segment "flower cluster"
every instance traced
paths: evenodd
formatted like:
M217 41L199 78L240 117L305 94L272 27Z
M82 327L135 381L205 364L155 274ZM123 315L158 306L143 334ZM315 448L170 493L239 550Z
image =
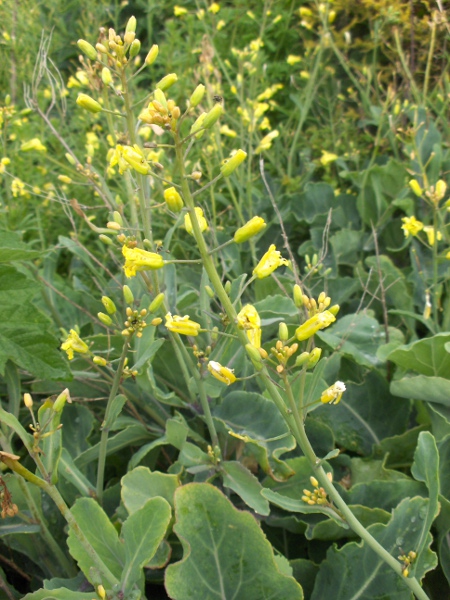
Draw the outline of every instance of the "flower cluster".
M308 489L304 489L303 492L302 500L309 505L329 505L330 503L327 497L327 494L323 487L319 487L319 483L315 477L311 476L310 481L314 488L312 492ZM332 476L331 472L327 472L327 478L332 482Z
M237 323L239 328L245 330L250 343L254 348L261 348L261 322L260 317L255 307L250 304L246 304L237 315Z

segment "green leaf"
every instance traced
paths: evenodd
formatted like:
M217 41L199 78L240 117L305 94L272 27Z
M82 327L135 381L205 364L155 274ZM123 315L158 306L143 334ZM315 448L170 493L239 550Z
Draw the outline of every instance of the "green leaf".
M26 243L22 242L19 236L13 232L1 230L0 233L0 263L26 260L30 260L40 256L41 252L31 249Z
M245 442L246 448L256 459L265 473L279 479L284 479L292 475L292 471L287 467L286 463L279 459L280 455L295 448L295 440L289 432L283 418L272 401L268 400L256 393L242 392L228 393L221 405L213 409L213 415L220 429L226 434L233 432L237 438Z
M450 501L450 472L448 466L450 463L450 434L439 442L438 446L439 454L439 478L441 490L442 495L448 500Z
M327 214L331 208L334 208L337 204L333 189L330 185L323 183L308 183L305 187L305 191L292 203L291 207L292 213L298 221L305 221L310 224L314 222L317 217Z
M122 527L121 537L123 538L125 551L125 563L121 580L121 589L125 597L130 593L133 587L143 576L143 567L152 559L164 537L171 519L172 513L169 503L161 497L156 497L150 499L140 508L127 518Z
M224 461L222 465L223 484L232 490L242 498L246 504L250 507L257 513L266 516L270 513L270 509L268 501L261 496L262 486L254 475L243 465L236 461Z
M417 444L418 435L427 427L422 425L408 430L402 434L386 438L378 445L374 447L374 457L386 456L386 467L395 468L401 468L410 467L413 461L413 457Z
M120 580L125 560L125 550L119 539L117 531L106 514L96 501L91 498L82 498L77 500L71 510L79 528L95 551L105 566L113 576ZM70 527L67 541L71 555L77 562L80 569L92 584L90 570L94 566L91 558Z
M398 347L388 355L388 360L409 371L415 371L422 375L440 377L450 379L450 355L446 349L446 345L450 340L450 333L440 333L428 338L422 339L407 345Z
M78 490L79 493L86 497L92 497L95 493L95 487L77 467L72 457L67 450L63 447L58 466L58 473Z
M382 217L387 218L386 211L391 201L397 197L404 187L405 169L404 165L397 161L391 159L384 165L375 165L360 173L361 183L361 191L357 200L357 206L362 220L369 226L377 224Z
M309 523L304 536L308 539L316 539L326 541L334 541L345 538L355 538L360 537L352 531L343 528L341 523L337 522L333 519L327 519L316 523ZM352 513L359 521L366 528L376 523L380 523L387 524L391 516L390 512L375 508L370 508L359 505L348 505Z
M93 592L86 593L82 593L77 591L72 591L66 588L58 588L50 591L43 589L30 593L23 597L23 600L93 600Z
M265 326L285 320L298 314L298 310L295 305L292 299L281 295L271 295L254 304L261 319L261 325Z
M349 383L340 403L336 405L321 405L313 413L314 417L327 424L333 431L338 446L343 447L363 455L370 454L374 445L379 445L384 437L388 437L405 432L410 412L410 403L402 402L390 395L388 383L377 371L371 371L366 377L363 385ZM389 413L389 419L385 418Z
M151 342L150 345L145 347L145 351L144 349L141 353L141 344L139 344L138 351L137 360L133 365L133 369L140 370L148 361L152 361L151 360L160 348L164 343L165 339L158 339Z
M419 555L425 547L428 533L434 520L439 512L439 505L438 501L439 491L439 455L435 440L433 436L430 432L423 432L419 435L417 448L414 457L414 462L411 468L411 473L417 481L423 481L427 486L429 493L429 501L426 512L422 512L419 524L421 524L422 534L414 549ZM415 572L415 563L410 572Z
M122 487L121 492L122 500L129 513L132 514L144 506L149 498L158 497L163 497L172 507L175 491L181 484L177 475L156 472L152 472L147 467L139 466L128 473L122 478L121 483Z
M113 425L119 415L122 411L123 407L127 400L126 396L120 394L115 397L111 403L109 411L108 418L103 422L102 427L109 430Z
M326 560L321 563L311 600L322 600L327 597L336 600L348 600L352 598L361 598L374 599L389 598L389 600L411 600L411 592L396 573L370 548L365 544L350 542L338 550L334 545L328 550ZM387 525L377 524L370 526L368 530L382 546L396 558L400 553L400 548L406 553L416 548L420 535L420 530L413 525L427 507L428 500L421 498L405 498L393 512L392 518ZM416 576L420 581L426 572L436 567L436 555L428 548L422 557L417 557L417 569ZM426 542L428 547L432 539L429 534Z
M359 364L369 368L380 366L381 363L377 357L377 351L379 346L385 343L386 339L386 335L383 327L374 319L362 313L347 315L341 318L331 327L323 331L319 331L316 335L323 341L335 350L339 350L339 353L349 357Z
M300 585L291 577L282 575L277 569L272 548L255 520L249 513L238 511L220 491L209 484L190 483L178 489L175 496L176 516L176 524L174 530L182 542L184 553L183 560L166 567L165 584L168 595L174 600L185 600L196 598L204 600L215 600L219 598L244 598L248 600L260 600L265 597L274 600L302 600L303 594Z
M428 377L424 375L419 375L414 377L406 377L399 380L392 381L390 387L390 391L393 396L418 400L424 400L428 402L444 405L446 407L450 407L450 380L439 377Z
M376 279L378 286L380 277L382 278L383 286L385 293L385 297L389 306L406 311L414 312L414 302L403 272L397 268L389 257L384 255L366 257L365 264L377 274Z

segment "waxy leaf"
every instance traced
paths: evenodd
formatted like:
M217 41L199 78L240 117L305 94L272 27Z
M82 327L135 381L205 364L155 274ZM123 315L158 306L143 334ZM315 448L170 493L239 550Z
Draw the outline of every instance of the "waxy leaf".
M221 492L210 484L200 484L192 483L179 488L175 494L176 522L174 530L182 542L184 553L184 559L166 568L165 584L169 597L175 600L184 600L195 599L210 600L240 598L247 600L260 600L265 597L274 600L303 600L302 588L293 578L281 574L277 568L272 549L255 519L249 513L237 510Z
M263 488L256 477L242 464L236 461L226 461L222 463L222 473L224 486L229 488L241 497L247 505L253 509L257 513L266 516L270 513L269 503L261 494Z
M121 491L122 500L130 515L145 505L149 498L158 497L163 497L172 507L175 491L181 484L177 475L173 475L159 472L151 472L149 468L143 466L139 466L128 473L122 478L121 482L122 486Z
M390 387L391 394L399 397L425 401L442 405L448 409L450 406L450 379L439 377L434 377L422 375L411 377L406 377L399 380L392 381Z
M394 351L389 354L388 359L403 368L424 375L450 379L450 353L447 352L446 345L450 340L450 333L441 333L428 338L422 339L407 345L397 347Z

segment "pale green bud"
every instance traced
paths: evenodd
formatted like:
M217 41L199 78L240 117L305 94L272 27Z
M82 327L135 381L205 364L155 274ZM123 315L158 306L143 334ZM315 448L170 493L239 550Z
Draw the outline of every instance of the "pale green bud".
M141 47L141 43L139 40L135 39L131 44L129 54L130 58L133 58L139 54Z
M150 313L155 313L160 307L163 303L165 298L165 294L163 293L159 293L153 300L150 305L148 309Z
M299 308L303 306L303 296L301 288L298 284L295 284L293 290L293 296L294 302L297 308Z
M76 161L73 156L69 153L65 153L65 157L68 162L73 166L76 164Z
M110 69L106 67L105 66L102 70L101 77L103 82L106 86L110 85L112 81L112 77Z
M205 87L203 84L199 84L194 91L191 96L189 101L189 105L191 108L195 108L202 100L204 96L205 91Z
M53 409L56 413L61 412L64 406L67 401L71 402L69 390L67 388L61 392L56 399L53 405Z
M121 215L118 211L114 211L113 214L113 220L121 226L123 226L123 220Z
M96 364L103 367L107 366L107 362L105 358L97 356L94 356L92 360Z
M111 238L106 235L102 234L100 234L99 237L100 241L106 245L114 245L114 243L111 239Z
M123 288L123 295L125 300L128 305L132 305L134 302L134 296L130 288L126 285L124 285Z
M151 48L146 57L145 62L146 65L152 65L156 60L159 52L159 48L158 45L154 44Z
M190 132L190 134L195 134L195 139L199 139L203 136L204 132L204 128L203 124L207 113L203 112L196 120L191 127Z
M107 326L111 326L113 322L111 318L107 314L100 312L97 315L99 320L105 325Z
M278 336L279 340L284 341L286 341L289 337L288 327L287 327L286 323L282 322L279 325Z
M266 227L265 221L259 216L255 216L250 220L243 226L236 231L233 238L234 242L239 244L244 242L256 235Z
M97 51L90 43L83 39L78 39L77 44L81 51L92 61L97 60Z
M171 73L162 78L156 85L156 88L161 90L164 91L168 89L173 85L175 84L178 79L177 75L175 73Z
M235 170L247 157L247 153L241 149L240 149L232 156L222 165L220 170L224 177L230 176Z
M306 364L307 368L308 369L312 369L316 365L319 360L321 356L322 350L321 348L315 347L311 352L309 356L309 358Z
M109 314L111 315L115 313L117 309L115 304L112 299L106 296L102 296L101 301L108 313Z
M259 371L262 370L262 358L257 348L256 348L251 344L246 344L245 349L255 369Z
M340 306L336 304L327 309L332 315L336 316L338 313L340 309Z
M211 299L215 297L215 293L213 289L208 285L204 287L207 294Z
M158 102L166 109L168 108L167 104L167 100L164 93L162 89L157 88L154 92L154 99Z
M135 17L133 16L131 16L128 21L125 29L126 33L131 32L136 32L136 28L137 22Z
M223 112L223 107L221 103L216 103L210 111L206 114L202 125L206 129L211 128L219 119Z
M298 356L297 357L295 362L295 366L298 367L303 366L308 361L310 357L310 353L308 352L303 352Z
M409 181L409 186L416 196L421 197L423 193L423 191L420 185L417 180L413 179Z
M96 113L102 111L102 106L95 100L86 94L80 93L77 98L76 102L79 106L92 113Z

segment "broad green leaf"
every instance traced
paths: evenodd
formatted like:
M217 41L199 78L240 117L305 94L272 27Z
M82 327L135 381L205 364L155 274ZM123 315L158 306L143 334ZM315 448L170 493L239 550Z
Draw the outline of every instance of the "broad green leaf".
M428 488L429 494L429 501L426 514L421 514L420 522L422 531L422 535L417 544L415 551L420 554L425 546L428 533L439 511L439 505L438 501L439 491L439 455L435 440L433 436L430 432L423 432L419 435L417 448L414 457L414 462L411 468L411 473L416 480L424 482ZM411 571L414 572L414 564Z
M362 249L364 234L363 232L349 229L343 229L339 230L331 236L329 241L332 248L335 260L339 264L345 264L354 266L355 262L355 258Z
M439 479L441 491L442 495L450 502L450 470L447 468L450 463L450 434L439 442L438 446L439 454Z
M256 477L242 464L236 461L226 461L222 463L222 474L224 486L229 488L241 497L247 505L253 509L257 513L266 516L270 513L270 509L268 501L261 496L262 486Z
M314 523L309 523L305 533L306 539L316 539L326 541L334 541L345 538L345 539L360 537L352 531L343 528L341 524L333 519L329 519ZM370 508L359 505L348 505L352 513L359 521L366 528L376 523L387 524L391 516L390 512L375 508Z
M42 589L35 592L30 593L23 597L23 600L93 600L93 592L85 593L70 590L66 588L57 588L59 589L48 590Z
M423 483L410 479L398 479L387 481L376 480L371 482L356 484L346 493L342 494L347 503L353 505L358 504L373 508L378 508L389 512L399 504L401 500L407 497L420 496L425 498L428 496L426 487Z
M207 600L242 598L246 600L260 600L265 597L274 600L301 600L303 596L301 587L293 578L282 575L277 569L272 548L255 520L249 513L238 511L220 491L209 484L190 483L178 489L175 496L176 518L175 532L181 540L184 552L183 560L166 567L165 584L168 595L174 600L185 600L196 598Z
M380 444L374 447L374 457L386 456L386 466L392 469L410 467L413 461L413 457L417 444L418 435L426 428L425 424L408 430L404 433L383 439Z
M332 429L338 446L343 447L363 455L370 454L374 445L378 446L383 438L403 433L407 425L411 408L409 402L402 402L390 395L388 383L385 378L375 371L368 373L363 385L349 383L340 403L336 405L322 405L314 411L314 417L325 423ZM389 420L385 415L389 413Z
M235 437L245 442L247 451L251 453L259 463L264 472L278 479L284 479L290 476L292 472L284 461L280 460L280 455L295 448L295 440L289 432L283 418L274 404L257 393L241 392L230 392L224 399L221 405L216 407L213 411L213 415L221 430L226 434L232 431Z
M382 277L383 286L388 307L392 307L406 311L414 312L414 304L411 292L407 284L405 276L401 270L397 268L389 257L384 255L378 256L371 256L365 259L365 264L377 274L375 278L377 285L379 285L379 278Z
M386 340L386 335L384 329L376 320L371 317L367 316L363 313L348 315L338 319L334 325L323 331L319 331L316 335L333 349L338 350L340 354L349 357L359 364L369 368L380 366L381 363L377 357L377 351L379 346L384 344Z
M88 439L94 427L95 418L89 409L84 405L77 403L74 403L65 405L61 418L61 422L63 425L63 444L65 449L69 452L73 459L77 457L89 447ZM72 385L70 389L72 393Z
M305 221L310 224L314 222L317 217L327 214L331 208L334 208L337 204L333 189L330 185L323 183L309 183L305 186L305 190L291 205L292 213L298 221Z
M147 467L139 466L126 474L121 481L122 486L121 491L122 500L129 513L132 514L144 506L149 498L158 497L163 497L172 507L174 495L176 490L181 484L177 475L157 472L152 472Z
M392 381L390 387L390 391L393 396L418 400L424 400L431 403L440 404L449 409L450 405L450 379L439 377L433 377L422 375L407 377Z
M293 570L293 574L295 578L302 586L304 592L305 598L310 598L313 589L316 576L318 572L319 568L312 560L308 560L299 558L289 561Z
M322 600L329 597L335 600L348 600L352 598L389 598L389 600L411 600L411 592L394 571L365 544L350 542L338 550L335 545L328 549L326 560L321 563L311 600ZM416 548L422 532L415 525L423 511L427 510L428 500L421 498L405 498L393 512L392 517L387 525L377 524L370 526L368 530L382 546L396 558L401 550L407 553ZM419 580L436 565L436 555L428 548L432 539L428 534L426 551L417 560L416 576Z
M125 563L121 579L121 589L125 597L130 593L135 583L142 579L144 566L152 559L164 537L172 516L171 507L165 499L160 497L150 498L146 503L127 518L122 527L121 536L124 542L125 556Z
M386 212L391 201L395 199L401 191L404 186L405 172L405 168L403 164L397 161L391 159L384 165L375 165L366 170L361 172L360 176L361 180L361 190L357 200L357 205L362 221L369 226L377 224L382 217L387 218Z
M149 361L150 361L164 343L165 339L158 339L152 341L149 346L145 347L145 350L141 351L141 344L139 344L139 349L136 362L133 365L133 369L139 370Z
M34 250L21 240L19 236L14 232L2 230L0 233L0 263L29 260L39 257L42 252Z
M102 424L102 428L109 429L111 428L122 411L123 407L127 400L126 396L122 394L118 394L112 401L109 409L109 413L107 418Z
M450 379L450 353L448 353L445 346L450 340L450 333L441 333L428 338L423 339L404 346L399 347L389 354L388 359L396 364L409 371L415 371L422 375L432 376L446 378Z
M293 317L297 315L298 311L292 299L288 297L280 295L275 295L271 296L268 296L264 299L254 304L260 316L262 326L266 326L270 324L279 322Z
M410 479L407 475L399 471L386 468L384 461L371 459L363 459L357 457L350 459L350 469L352 486L362 483L371 482L376 480L381 481L397 481L401 479L406 480Z
M106 514L96 501L91 498L82 498L77 500L71 510L79 528L102 562L113 576L120 580L125 560L125 550L119 539L117 531ZM88 580L91 580L90 569L95 566L91 558L70 527L67 542L72 556L76 561Z

